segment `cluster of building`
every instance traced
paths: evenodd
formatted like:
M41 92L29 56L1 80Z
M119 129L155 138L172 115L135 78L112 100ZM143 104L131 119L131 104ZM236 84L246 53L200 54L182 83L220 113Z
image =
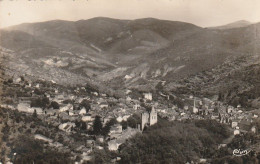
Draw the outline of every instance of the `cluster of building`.
M11 98L16 102L11 105L6 105L11 109L30 114L36 113L38 118L39 118L51 125L56 127L68 135L75 133L75 129L77 126L77 122L79 122L86 125L86 131L90 131L93 130L93 123L96 116L100 116L103 126L110 120L115 118L118 123L112 126L107 137L101 136L90 136L87 134L79 134L87 136L86 144L78 147L77 148L76 152L82 152L81 156L83 160L90 160L90 155L93 149L104 149L104 142L108 147L108 149L113 151L118 149L120 145L126 141L129 138L139 133L141 133L145 126L149 126L155 124L157 121L157 113L153 107L153 111L144 112L144 108L140 104L139 100L132 99L129 97L125 99L117 99L98 92L88 92L85 87L78 87L73 90L67 90L57 85L54 81L46 85L46 81L40 81L35 82L31 81L24 81L19 77L10 85L15 88L20 89L21 93L27 91L27 95L14 95L16 96ZM142 124L134 128L127 127L126 130L122 128L121 122L125 121L135 113L142 113ZM68 150L69 148L60 143L41 134L35 134L35 139L41 140L49 144L49 146L55 147L63 150ZM40 107L35 107L31 106L32 99L39 99L44 98L48 99L49 103L54 102L58 103L58 108L51 106L46 106L46 108ZM144 96L146 100L152 100L151 93L146 96ZM89 109L81 103L85 101L89 103ZM35 89L43 93L35 93Z
M235 107L229 105L225 105L221 102L217 101L213 101L207 98L201 98L190 96L182 100L184 103L184 108L178 108L176 105L171 108L166 108L158 109L158 115L163 116L161 117L166 117L170 120L176 120L180 121L188 119L212 119L224 124L226 124L233 128L234 134L235 135L242 133L252 132L255 133L257 128L254 124L255 120L258 118L258 114L248 111L246 111L239 105Z
M149 104L153 107L147 111L141 105L141 100L133 99L128 95L132 90L127 90L127 96L124 100L124 98L117 99L98 92L88 92L85 87L78 87L71 91L65 90L59 87L55 82L51 82L51 88L49 84L46 88L41 82L35 83L30 82L25 84L21 77L15 80L13 85L23 85L26 90L31 93L27 96L16 96L17 102L11 109L17 109L21 112L30 113L37 113L38 116L50 124L57 127L62 131L69 134L74 133L78 122L85 124L86 130L93 131L93 122L96 116L100 116L103 124L103 126L112 119L116 119L118 123L111 127L107 139L102 136L95 136L95 140L91 139L87 140L85 145L78 146L77 150L82 152L82 159L87 160L91 159L90 154L94 148L99 149L103 149L104 141L107 145L109 150L113 151L118 150L119 146L129 138L143 131L148 126L156 124L158 120L158 116L172 120L176 120L180 121L188 119L213 119L225 124L229 124L234 130L234 135L245 133L250 131L256 133L256 127L252 124L259 115L248 112L245 112L240 106L236 107L228 106L220 102L211 100L206 98L199 98L191 96L182 99L184 105L183 108L178 108L175 104L170 107L152 100L154 99L152 93L144 93L142 98L144 102ZM52 105L44 109L39 107L31 107L31 100L40 97L48 98L50 102L54 102L58 103L59 107L55 109ZM122 128L121 122L126 121L135 113L139 113L141 116L141 124L134 128L127 127L126 130ZM34 138L42 140L56 146L62 147L62 144L56 142L37 133ZM44 90L44 94L40 95L35 93L35 89ZM88 103L89 107L82 105L84 101ZM161 95L169 100L169 95L165 95Z

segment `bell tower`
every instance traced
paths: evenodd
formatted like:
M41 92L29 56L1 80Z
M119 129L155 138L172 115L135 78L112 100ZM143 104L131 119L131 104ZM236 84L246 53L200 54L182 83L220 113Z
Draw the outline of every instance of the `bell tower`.
M150 113L149 114L149 120L150 126L156 124L157 122L157 112L154 108L153 106L152 109Z
M141 120L142 118L141 123L141 130L143 130L146 125L150 126L156 124L157 122L157 112L154 108L153 106L151 110L152 111L147 112L143 112L141 115Z

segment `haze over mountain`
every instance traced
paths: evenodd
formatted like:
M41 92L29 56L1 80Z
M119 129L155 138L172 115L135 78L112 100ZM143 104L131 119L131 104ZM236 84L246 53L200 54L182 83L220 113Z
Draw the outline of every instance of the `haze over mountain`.
M13 69L25 73L47 79L53 79L58 82L68 84L87 82L99 83L116 89L133 88L144 90L154 89L159 81L171 82L206 70L210 70L227 61L234 60L238 57L245 55L258 55L259 51L259 41L258 30L260 30L260 24L254 24L243 27L237 28L239 23L228 25L228 28L219 28L220 30L202 28L189 23L148 18L133 20L123 20L98 17L93 19L76 21L77 22L57 20L37 23L28 23L15 26L1 30L1 47L12 50L6 57L9 57L9 66Z

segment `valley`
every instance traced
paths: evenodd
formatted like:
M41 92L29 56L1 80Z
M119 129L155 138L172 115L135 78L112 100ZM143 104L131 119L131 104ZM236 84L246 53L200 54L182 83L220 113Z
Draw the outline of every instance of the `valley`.
M260 98L260 38L258 33L260 29L260 23L253 23L245 21L239 21L221 26L203 28L190 23L149 18L145 18L133 20L125 20L102 17L96 17L86 20L70 21L56 20L34 23L26 23L5 28L0 30L1 88L0 121L1 138L4 142L0 141L1 151L0 161L19 163L42 163L47 156L47 163L130 163L191 163L244 163L248 161L255 163L259 162L259 136L260 122L259 118ZM234 155L234 149L250 149L251 152L240 158Z

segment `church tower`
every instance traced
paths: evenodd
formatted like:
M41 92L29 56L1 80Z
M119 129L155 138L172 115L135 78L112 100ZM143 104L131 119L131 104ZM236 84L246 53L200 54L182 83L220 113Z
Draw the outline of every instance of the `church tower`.
M157 122L157 113L155 109L154 108L153 106L152 109L150 113L149 114L149 122L150 126L156 124Z
M147 112L143 112L141 115L141 120L142 118L141 123L141 130L142 132L144 128L149 122L149 113Z
M141 123L141 129L143 132L143 130L145 126L149 126L153 125L157 123L157 112L154 108L153 106L152 109L152 110L148 112L143 112L141 115L141 120L142 118Z

